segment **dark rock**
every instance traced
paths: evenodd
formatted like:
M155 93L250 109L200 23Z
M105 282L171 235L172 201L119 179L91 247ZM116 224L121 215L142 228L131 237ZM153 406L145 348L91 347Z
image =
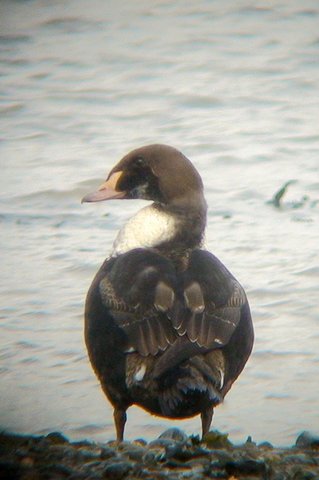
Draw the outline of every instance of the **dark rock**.
M155 464L161 460L163 453L158 454L156 451L147 451L144 456L143 459L143 463L149 465L157 465ZM160 456L161 458L159 458Z
M319 476L319 472L318 469L316 473L315 471L309 469L305 470L304 468L298 468L294 470L292 478L294 479L292 480L318 480Z
M134 440L134 444L137 444L142 446L146 446L147 444L147 443L143 438L139 438Z
M116 453L114 449L108 446L105 446L101 448L100 457L102 460L106 460L108 459L116 456Z
M138 445L130 444L123 448L122 452L124 456L132 460L137 461L141 461L144 456L146 452L146 448L143 447Z
M202 457L192 458L184 463L185 466L189 466L193 468L194 467L201 466L206 469L208 468L211 463L210 460L211 459L207 456L208 457Z
M101 480L101 475L94 474L90 474L78 472L76 472L67 477L67 480ZM49 479L51 480L51 478ZM28 478L27 480L29 480ZM34 480L33 478L32 480ZM54 480L56 480L55 478Z
M112 463L106 466L103 472L103 477L105 478L109 478L113 480L120 480L124 478L131 471L133 467L133 464L129 462L120 462L116 463Z
M191 435L189 438L189 439L191 443L191 444L196 445L200 445L201 443L201 439L199 435Z
M181 461L173 458L166 460L165 466L169 467L171 469L175 469L186 468L190 469L192 467L188 466L188 467Z
M69 443L69 440L63 435L59 432L50 432L45 438L51 442L52 443L57 445L58 444L64 444Z
M313 461L306 454L302 453L298 453L298 454L287 455L284 460L285 463L288 464L309 465L312 465Z
M210 452L214 462L218 464L218 466L224 467L227 463L232 462L236 460L234 455L232 451L231 451L219 449L215 450L211 450Z
M72 445L76 447L88 447L92 446L92 442L91 442L87 440L82 440L78 441L72 442Z
M251 444L256 445L255 441L254 443L251 436L248 436L246 441L246 445L249 444Z
M102 475L102 473L106 467L107 467L112 463L116 463L116 459L112 459L112 461L107 461L97 460L89 462L85 462L85 464L80 463L77 465L81 467L81 470L85 470L85 472L89 472L91 474L98 474Z
M185 460L192 458L192 452L186 448L184 443L180 443L178 444L172 445L167 447L165 455L166 459L170 459Z
M208 475L208 478L217 479L225 479L229 478L228 474L227 474L223 471L216 471L210 472L208 473L204 471L204 475Z
M211 448L224 448L231 447L232 445L230 441L228 439L228 434L223 434L217 431L210 431L204 436L203 441Z
M27 447L22 447L24 448L18 448L15 450L15 454L17 457L22 459L26 457L27 455L28 457L29 451Z
M20 465L12 461L5 461L5 460L0 462L0 480L18 480L21 478L23 470Z
M163 432L158 438L161 439L165 439L172 440L176 442L181 442L186 441L188 440L188 436L181 430L177 428L170 428Z
M286 473L282 472L273 472L271 476L271 479L274 480L287 480L287 476Z
M43 442L47 445L47 443L44 437L39 437L9 433L5 432L0 432L0 454L4 454L4 453L13 449L17 450L18 448L25 449L32 448L37 445Z
M185 461L199 457L204 457L202 456L208 455L208 451L201 447L195 447L191 445L187 442L182 442L175 445L170 446L166 448L166 459L174 458L178 460Z
M260 448L269 450L274 448L272 444L269 442L266 441L261 443L257 446Z
M82 462L92 461L96 459L101 459L101 449L99 448L93 448L93 450L91 445L91 448L83 448L77 449L77 452L78 460L84 461Z
M152 441L148 444L148 448L151 449L156 449L160 448L164 449L175 444L175 442L170 439L163 438L159 438L153 441Z
M241 475L245 474L246 475L257 475L266 473L266 467L265 463L261 460L242 459L237 461L228 462L223 466L228 474L233 475L239 474Z
M70 444L54 444L42 450L37 447L36 452L32 447L30 450L31 453L37 456L43 457L45 454L45 463L57 463L63 460L66 460L72 462L76 462L81 460L85 457L82 457L80 452Z
M314 435L307 431L303 431L298 437L295 445L300 448L319 448L319 436Z
M68 478L74 473L72 468L62 464L46 464L48 465L43 465L39 467L38 471L39 475L39 478ZM38 478L37 476L34 478ZM30 477L33 478L35 477Z

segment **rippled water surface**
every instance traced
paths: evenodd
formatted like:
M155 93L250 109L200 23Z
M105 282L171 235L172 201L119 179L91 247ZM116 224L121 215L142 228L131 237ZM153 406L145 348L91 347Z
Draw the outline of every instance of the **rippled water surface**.
M1 371L0 427L16 431L41 433L59 429L72 438L114 439L111 408L104 398L87 359L83 338L83 306L86 292L96 270L107 255L119 226L142 205L137 202L80 205L81 197L100 183L114 163L132 148L153 142L168 143L182 150L193 161L203 177L209 208L207 246L225 263L246 288L253 313L256 336L254 352L239 380L215 414L214 427L229 432L232 441L244 441L249 434L257 441L267 440L279 444L290 444L300 430L319 430L318 409L318 322L319 50L319 6L317 0L256 2L244 1L142 1L131 2L66 0L61 2L3 0L0 5L1 93L0 114L1 147L0 210L1 232ZM173 422L155 418L134 407L129 412L127 439L143 436L150 440ZM292 180L278 208L268 201L288 180ZM175 422L189 433L199 433L199 419Z

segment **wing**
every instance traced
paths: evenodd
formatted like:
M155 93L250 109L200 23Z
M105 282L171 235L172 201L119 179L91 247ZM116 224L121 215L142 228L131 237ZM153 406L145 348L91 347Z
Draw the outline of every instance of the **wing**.
M154 377L162 375L165 371L175 366L188 358L198 354L204 354L215 349L225 347L229 342L241 322L247 314L247 299L243 288L221 262L213 255L206 251L196 250L191 255L188 268L183 277L183 306L176 310L172 319L173 325L180 337L173 345L169 347L159 360L154 370Z
M165 349L175 341L178 335L166 313L173 306L175 299L175 288L176 276L174 266L165 258L151 251L144 249L135 249L112 260L99 282L99 290L101 299L117 326L126 333L128 352L132 349L144 356L150 355L154 356Z
M197 250L192 253L187 271L184 276L184 299L187 312L174 320L174 325L178 331L186 333L190 341L201 347L209 348L227 345L239 322L241 314L241 309L247 301L244 290L234 277L218 259L209 252L201 250Z

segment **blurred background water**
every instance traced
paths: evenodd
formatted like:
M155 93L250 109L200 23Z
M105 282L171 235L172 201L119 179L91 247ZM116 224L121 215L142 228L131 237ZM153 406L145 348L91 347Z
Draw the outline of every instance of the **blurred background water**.
M319 3L315 0L248 1L191 1L139 0L132 2L67 0L51 2L40 0L1 0L0 7L1 93L1 167L0 210L1 232L1 369L0 428L37 434L59 429L70 437L103 440L114 438L112 411L102 393L88 361L83 340L83 308L86 292L95 272L109 252L118 227L141 206L141 202L80 205L81 197L100 183L113 165L130 149L149 143L167 143L180 149L193 161L203 177L209 208L207 246L230 268L247 290L253 314L256 336L254 351L242 375L215 414L214 427L229 433L232 441L241 442L250 434L256 442L266 440L283 445L291 444L302 429L319 430L318 403L318 281L319 21ZM199 418L177 422L156 419L137 408L130 408L126 438L144 437L151 440L167 427L175 424L189 433L199 433ZM278 208L268 202L288 180L292 180Z

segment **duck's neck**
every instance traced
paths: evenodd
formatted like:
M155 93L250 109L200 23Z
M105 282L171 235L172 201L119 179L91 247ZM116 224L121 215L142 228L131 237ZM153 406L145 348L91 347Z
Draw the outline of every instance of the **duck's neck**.
M119 255L135 248L156 248L167 256L171 251L173 256L179 252L180 255L187 251L200 246L202 242L206 223L206 205L204 201L199 207L189 208L185 209L181 206L168 207L157 204L153 204L138 211L122 228L119 232L114 242L112 256Z

